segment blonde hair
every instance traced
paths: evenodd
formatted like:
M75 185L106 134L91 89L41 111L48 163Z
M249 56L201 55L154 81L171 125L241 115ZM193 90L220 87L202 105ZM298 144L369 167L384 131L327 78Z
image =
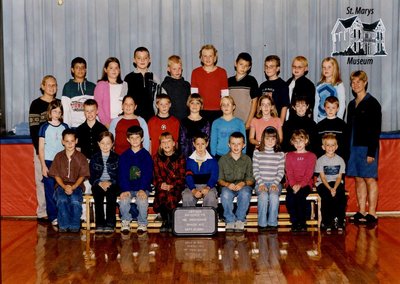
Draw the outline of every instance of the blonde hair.
M270 113L272 117L278 117L278 115L277 111L276 106L273 100L269 95L265 94L261 96L258 101L258 108L256 116L256 118L262 118L263 116L263 114L261 108L261 104L264 99L268 99L270 101L271 105L271 111Z
M158 155L163 156L164 154L164 150L162 148L161 143L162 139L166 139L170 138L174 143L175 141L173 135L169 132L163 132L159 137L159 144L158 151ZM176 146L177 146L175 142L174 151L175 152L176 150Z
M193 101L199 101L201 105L201 109L203 109L203 99L198 93L194 93L192 94L188 97L187 102L186 104L188 108L190 107L190 103Z
M331 63L333 66L333 71L332 85L335 86L341 83L342 81L340 73L339 65L336 59L332 57L328 57L324 59L323 60L321 64L321 77L319 82L317 83L320 84L326 82L326 76L324 76L323 71L323 64L326 62Z
M44 93L44 91L42 87L43 87L48 79L52 79L56 82L56 86L57 86L57 82L56 78L52 75L45 75L42 80L40 87L40 90L43 95Z
M337 139L335 134L333 133L327 133L323 135L322 139L322 143L323 145L325 141L328 140L335 140L337 145Z
M231 104L235 107L236 107L236 104L233 97L229 95L227 96L225 96L221 98L220 103L220 108L222 105L222 101L225 99L229 100Z
M298 139L302 140L306 140L306 143L304 144L308 145L310 143L309 136L305 130L301 129L297 130L295 130L292 135L290 141L293 146L296 139Z
M292 65L293 65L295 61L299 61L303 66L304 64L304 67L308 67L308 61L306 57L302 56L296 56L292 61Z
M368 81L368 77L365 71L361 70L356 70L358 71L353 71L350 76L350 82L351 82L356 78L357 78L363 81L363 82L367 82Z
M168 59L168 67L169 67L173 64L181 64L182 66L182 58L181 60L180 56L176 55L171 55Z
M216 58L214 65L216 65L218 60L218 52L214 45L210 44L207 44L202 46L199 52L199 58L201 62L201 65L203 65L203 62L201 61L202 55L202 51L205 50L213 50L214 54Z

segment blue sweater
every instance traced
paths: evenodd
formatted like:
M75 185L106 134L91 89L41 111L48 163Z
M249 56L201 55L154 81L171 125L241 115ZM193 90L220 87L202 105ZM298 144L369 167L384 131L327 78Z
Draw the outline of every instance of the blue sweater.
M213 122L211 130L210 149L211 155L215 156L216 155L222 156L228 153L230 149L228 145L229 141L229 136L234 132L241 132L245 137L245 144L246 142L246 134L244 122L240 119L236 117L229 121L227 121L221 117ZM246 149L244 148L242 152L245 153Z
M196 188L195 184L207 184L211 188L215 187L218 180L219 169L216 159L212 158L213 159L208 159L202 163L199 168L198 163L192 158L188 157L186 164L186 184L190 190Z
M130 191L135 191L144 190L150 192L151 190L151 185L153 178L153 161L149 153L146 149L143 148L136 153L129 149L122 153L119 159L118 174L118 179L121 192Z

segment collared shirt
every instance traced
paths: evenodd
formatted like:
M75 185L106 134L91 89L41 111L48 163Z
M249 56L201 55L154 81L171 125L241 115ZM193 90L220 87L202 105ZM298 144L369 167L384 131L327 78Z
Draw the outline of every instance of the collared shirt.
M85 156L80 152L75 150L69 159L67 156L65 150L61 151L61 152L57 153L53 161L49 171L49 175L54 177L58 176L63 180L64 184L71 185L75 183L79 177L84 177L86 178L90 176L89 165ZM80 185L83 186L83 183Z
M252 163L251 158L243 153L237 161L232 156L230 152L229 153L221 157L218 163L219 165L219 179L227 182L236 184L240 182L250 181L254 182Z

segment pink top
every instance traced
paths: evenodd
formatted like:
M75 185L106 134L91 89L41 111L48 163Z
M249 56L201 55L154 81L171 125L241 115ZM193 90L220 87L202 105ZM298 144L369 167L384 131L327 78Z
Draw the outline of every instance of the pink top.
M100 122L106 125L109 125L112 119L111 117L110 98L110 85L108 81L99 81L96 86L94 92L94 99L97 101L98 105L98 117ZM123 82L123 84L120 96L122 102L122 97L126 95L127 91L127 87L126 82Z
M314 170L316 162L316 157L314 153L310 152L301 153L293 152L289 152L286 156L286 176L288 184L292 187L296 184L300 184L301 187L304 187L308 185L312 188L313 184L313 178Z
M198 67L192 71L191 80L191 88L198 88L197 94L198 93L202 96L204 103L204 110L220 110L220 104L221 94L223 90L228 96L228 83L227 74L224 68L218 67L214 71L210 72L206 72L202 67Z
M282 127L282 123L279 117L271 117L270 119L266 120L263 118L253 118L251 121L250 127L253 128L255 128L255 132L256 136L255 138L257 141L261 141L262 134L266 127L271 126L277 129L277 130L281 128Z

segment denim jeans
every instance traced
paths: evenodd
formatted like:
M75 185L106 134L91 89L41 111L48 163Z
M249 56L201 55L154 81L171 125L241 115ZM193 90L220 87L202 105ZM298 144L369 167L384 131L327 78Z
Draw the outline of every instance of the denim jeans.
M257 186L256 189L258 200L258 225L263 227L270 226L278 226L279 201L279 197L281 193L282 189L281 183L280 185L279 183L277 191L270 190L266 191L259 191ZM265 183L265 186L269 189L272 183Z
M82 212L82 203L83 199L82 192L82 188L80 187L76 188L71 195L67 195L59 185L56 189L55 194L56 201L57 203L58 213L57 217L60 230L61 229L79 229L81 224L80 223L80 219Z
M203 200L203 205L204 207L208 206L210 207L217 208L218 206L218 194L216 188L211 188ZM190 189L186 188L183 192L182 195L182 199L183 207L194 206L196 206L196 204L198 200L196 197L194 197ZM205 185L200 184L196 184L196 188L202 187Z
M52 221L57 218L57 207L55 197L55 180L54 178L49 176L47 177L43 176L44 191L45 195L46 205L46 210L49 221ZM45 162L48 169L50 169L52 162L47 160Z
M221 201L224 211L224 217L226 223L232 223L236 221L240 221L245 222L246 220L246 214L249 207L251 197L252 193L252 188L249 186L244 186L241 190L237 191L233 191L226 187L222 187L221 194ZM237 197L237 208L235 214L233 212L234 207L233 200L236 195Z
M147 225L148 223L147 217L148 205L148 198L143 199L137 198L137 195L138 191L130 191L130 198L120 199L119 203L121 215L121 219L123 220L132 221L132 216L130 213L131 205L131 201L132 197L136 197L136 201L135 202L137 206L139 212L138 219L138 224L141 225ZM148 197L149 193L150 192L145 191L145 192Z

